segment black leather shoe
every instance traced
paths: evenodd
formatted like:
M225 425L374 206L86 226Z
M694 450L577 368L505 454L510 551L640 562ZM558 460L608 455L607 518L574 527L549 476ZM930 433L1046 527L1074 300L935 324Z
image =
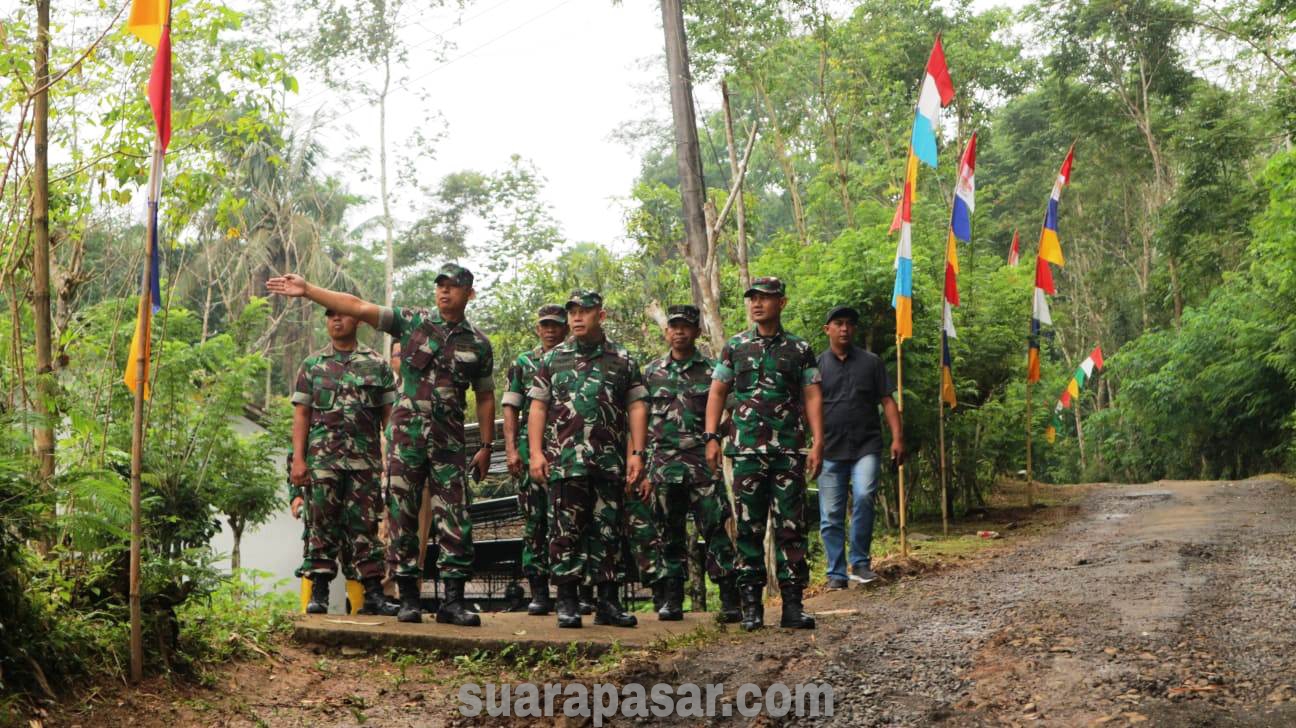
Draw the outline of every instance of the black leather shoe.
M780 627L799 629L815 629L815 619L804 613L802 604L803 586L799 585L784 585L780 587L782 599L782 612L780 622Z
M364 580L364 601L357 614L368 615L395 616L399 613L399 606L389 602L382 590L381 580L376 577Z
M397 616L398 621L409 623L422 623L422 615L421 592L418 577L400 577L397 579L400 599L400 606Z
M637 625L637 617L625 611L619 601L618 590L619 585L615 582L605 582L598 585L598 595L594 619L595 625L607 625L623 627L633 627Z
M557 602L556 607L558 628L581 628L582 624L578 592L578 586L576 582L557 585Z
M465 579L447 579L443 581L445 594L441 606L436 615L436 623L473 627L480 626L481 622L480 615L468 609L464 597L464 591Z
M594 613L596 607L595 603L594 590L592 586L581 584L578 589L579 597L579 612L583 615L589 615Z
M720 608L716 615L716 620L721 623L738 623L742 618L739 594L734 575L730 575L720 580L718 584L720 599Z
M763 627L763 617L762 584L745 584L740 587L742 626L745 631L753 631Z
M311 595L306 610L307 614L324 614L328 613L329 591L330 583L333 577L331 575L315 574L311 576Z
M527 607L527 613L532 616L547 616L553 608L553 601L549 594L549 579L545 576L533 576L528 579L531 592L531 600Z
M684 580L676 578L659 580L659 584L664 582L663 591L663 602L658 612L658 621L679 621L683 619Z

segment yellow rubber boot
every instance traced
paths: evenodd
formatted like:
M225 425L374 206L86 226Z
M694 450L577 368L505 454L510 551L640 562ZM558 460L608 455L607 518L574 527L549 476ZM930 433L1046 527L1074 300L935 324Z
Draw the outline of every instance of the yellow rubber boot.
M346 582L346 593L350 608L348 613L352 615L356 615L363 605L364 595L364 589L362 583L358 581L348 579Z

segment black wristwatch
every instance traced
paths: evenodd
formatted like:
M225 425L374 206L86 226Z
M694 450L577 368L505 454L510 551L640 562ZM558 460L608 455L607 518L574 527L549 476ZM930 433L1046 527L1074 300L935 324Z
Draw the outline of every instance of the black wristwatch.
M493 443L482 443L478 450L482 450L493 451Z
M712 432L704 432L702 435L702 439L704 443L709 443L713 441L719 442L723 439L718 433Z
M637 456L642 458L646 457L646 451L642 450L632 450L630 453L631 456Z

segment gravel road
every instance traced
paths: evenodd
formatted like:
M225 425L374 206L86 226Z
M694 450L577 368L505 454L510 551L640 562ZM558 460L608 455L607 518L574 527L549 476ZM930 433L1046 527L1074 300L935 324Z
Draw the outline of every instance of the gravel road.
M975 565L868 591L831 592L808 602L807 609L826 613L814 635L772 628L746 639L695 649L626 678L737 684L828 682L834 686L834 714L829 718L757 718L757 722L803 725L1045 725L1296 726L1296 488L1277 478L1258 478L1239 482L1161 482L1138 486L1104 486L1094 489L1064 525Z

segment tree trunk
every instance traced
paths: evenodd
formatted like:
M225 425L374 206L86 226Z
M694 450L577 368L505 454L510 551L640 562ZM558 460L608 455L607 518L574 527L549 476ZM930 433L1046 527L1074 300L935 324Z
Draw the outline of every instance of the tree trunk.
M241 540L244 529L244 525L240 519L230 518L229 523L232 534L232 543L230 560L232 573L237 573L241 568Z
M391 308L394 298L394 242L393 221L391 216L387 156L386 104L390 87L391 70L389 54L384 54L384 79L382 89L378 97L379 119L380 192L383 214L383 223L385 238L385 277L384 304ZM390 349L390 335L384 335L384 352Z
M691 79L681 0L662 0L661 5L665 38L665 49L670 86L675 143L686 239L683 249L689 267L694 299L702 313L704 328L713 350L718 350L724 339L723 320L720 314L718 268L714 263L714 243L709 234L704 207L706 203L700 151L693 104Z
M35 428L35 445L39 478L45 483L53 476L55 469L55 391L53 370L50 301L50 246L49 223L48 132L49 34L50 0L37 0L38 25L35 52L36 73L34 82L38 90L34 102L33 134L34 138L34 157L32 173L32 216L34 239L32 271L33 281L33 311L36 350L38 409L39 418Z
M745 291L750 288L751 282L746 231L745 208L745 184L740 183L737 188L738 197L734 202L735 221L737 228L736 258L739 267L741 288ZM726 82L722 81L721 86L726 138L728 148L731 174L734 179L739 178L739 164L733 125L732 111L729 90Z

